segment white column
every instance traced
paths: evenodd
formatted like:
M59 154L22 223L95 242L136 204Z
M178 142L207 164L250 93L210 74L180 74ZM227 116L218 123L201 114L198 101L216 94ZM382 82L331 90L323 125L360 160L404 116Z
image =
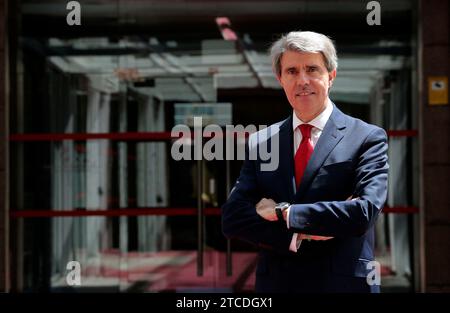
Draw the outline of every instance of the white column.
M166 158L165 143L146 142L137 144L137 202L139 207L148 207L167 206L168 200L167 175L167 163ZM167 218L164 216L144 216L138 218L138 249L141 251L156 251L168 249L169 242L168 237L168 230L166 224ZM139 101L138 120L138 131L146 132L151 131L164 131L164 111L163 102L158 101L151 96L142 96Z

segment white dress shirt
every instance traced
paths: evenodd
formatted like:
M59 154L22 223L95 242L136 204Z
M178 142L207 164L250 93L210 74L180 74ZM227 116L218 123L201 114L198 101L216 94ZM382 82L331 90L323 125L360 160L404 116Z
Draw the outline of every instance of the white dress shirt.
M310 139L314 149L316 145L328 120L331 115L333 109L333 105L328 98L327 104L324 110L317 116L314 119L307 123L313 126L311 130L311 137ZM293 115L292 123L294 138L294 147L293 151L294 155L294 158L302 140L302 135L300 130L298 126L305 123L298 118L294 110ZM289 250L295 252L299 249L302 240L298 240L298 233L294 233L289 249ZM286 219L288 229L289 227L289 216L290 206L287 210L287 217ZM294 182L294 193L296 193L295 179Z

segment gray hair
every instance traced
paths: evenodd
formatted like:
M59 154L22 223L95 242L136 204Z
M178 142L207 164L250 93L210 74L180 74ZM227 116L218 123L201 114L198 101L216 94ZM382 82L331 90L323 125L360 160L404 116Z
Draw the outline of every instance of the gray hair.
M336 50L332 40L328 37L319 33L308 31L294 31L287 34L288 35L283 35L280 39L273 43L270 49L270 54L272 62L272 67L274 72L277 76L281 76L281 58L284 52L287 51L308 52L315 53L320 52L324 58L324 62L328 72L332 72L338 65Z

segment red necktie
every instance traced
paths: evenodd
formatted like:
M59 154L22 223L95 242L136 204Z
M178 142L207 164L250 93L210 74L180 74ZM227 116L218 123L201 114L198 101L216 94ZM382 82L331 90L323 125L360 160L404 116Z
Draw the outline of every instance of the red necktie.
M310 139L311 135L311 130L313 126L308 124L300 124L299 127L302 134L302 140L296 152L295 157L295 177L297 189L299 186L302 178L308 162L313 152L313 147Z

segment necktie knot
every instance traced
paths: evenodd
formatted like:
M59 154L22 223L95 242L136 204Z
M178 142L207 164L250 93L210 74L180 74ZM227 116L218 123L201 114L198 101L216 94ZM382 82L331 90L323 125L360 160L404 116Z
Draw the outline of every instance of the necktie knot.
M299 126L300 130L304 139L310 139L311 135L311 130L313 126L309 124L302 124L300 125Z

